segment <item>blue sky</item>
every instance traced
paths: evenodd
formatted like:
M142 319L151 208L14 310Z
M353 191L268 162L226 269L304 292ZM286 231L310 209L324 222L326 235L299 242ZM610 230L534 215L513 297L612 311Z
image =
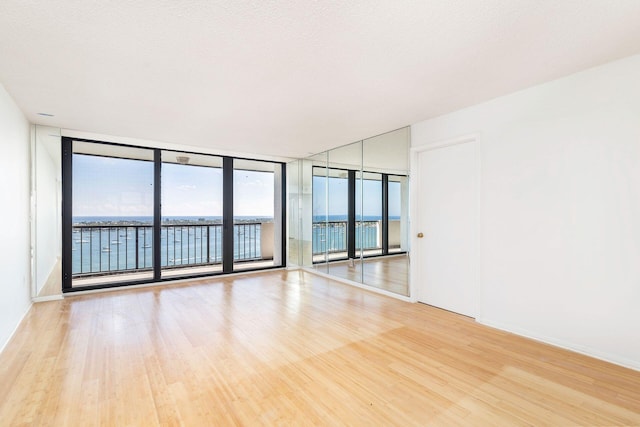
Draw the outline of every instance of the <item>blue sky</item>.
M83 155L74 155L73 216L153 216L153 162ZM217 168L162 163L162 216L222 216L222 170ZM274 185L272 173L240 170L234 170L234 215L240 216L273 217L274 207ZM328 215L347 215L347 180L342 178L329 178L329 194ZM382 181L363 180L364 195L363 216L381 216ZM313 216L323 215L326 208L326 181L324 177L314 177ZM391 182L389 197L390 216L400 216L400 183ZM360 214L360 203L358 199L356 212Z
M73 216L153 216L153 162L82 155L73 155Z
M82 155L75 155L73 166L73 216L153 216L153 162ZM222 216L222 171L218 168L191 166L163 163L162 168L162 216ZM234 173L234 213L238 216L272 217L274 210L274 192L273 173L237 170Z
M326 212L330 215L341 215L346 216L348 208L348 181L344 178L329 178L318 176L314 176L313 183L313 216L322 216ZM363 215L368 217L373 216L381 216L382 212L382 186L381 181L371 180L364 179L362 183L362 190L365 196L362 205ZM401 204L400 183L396 182L390 182L389 201L389 215L393 217L400 216ZM356 183L356 215L360 215L360 194L359 185ZM327 180L329 193L328 204L328 210L327 207Z

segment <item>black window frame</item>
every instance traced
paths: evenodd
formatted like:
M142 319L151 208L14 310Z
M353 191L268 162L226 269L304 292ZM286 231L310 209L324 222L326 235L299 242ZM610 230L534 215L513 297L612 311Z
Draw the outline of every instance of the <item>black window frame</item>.
M203 278L238 273L285 268L287 263L286 247L286 163L277 161L221 155L191 151L141 146L65 136L61 140L62 166L62 292L66 293L89 290L131 286L136 285L167 282L196 278ZM73 286L73 251L73 141L139 149L154 150L154 183L153 230L154 242L160 242L161 224L161 196L162 188L161 177L162 165L161 152L168 150L176 153L219 157L223 159L223 202L222 271L183 275L174 277L162 277L161 254L160 244L153 244L153 277L149 279L111 282L82 286ZM280 239L281 261L280 265L233 270L234 253L233 183L234 159L263 162L279 165L281 169L281 213L280 217L281 225Z

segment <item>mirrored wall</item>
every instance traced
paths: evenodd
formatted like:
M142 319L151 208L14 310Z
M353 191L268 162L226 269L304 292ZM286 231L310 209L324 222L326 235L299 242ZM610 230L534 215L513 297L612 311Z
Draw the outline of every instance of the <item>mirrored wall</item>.
M49 297L61 294L61 147L60 129L41 125L32 125L32 178L31 182L32 208L32 296L40 298Z
M289 226L289 265L311 267L320 272L406 296L409 294L408 278L409 182L408 172L409 128L403 128L385 134L323 152L289 164L290 174L298 179L289 182L290 221Z

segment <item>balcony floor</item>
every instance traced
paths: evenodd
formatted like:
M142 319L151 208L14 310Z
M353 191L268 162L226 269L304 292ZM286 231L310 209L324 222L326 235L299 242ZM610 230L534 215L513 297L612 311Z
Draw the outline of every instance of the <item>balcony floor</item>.
M73 288L116 283L146 281L153 278L153 273L148 270L143 272L127 272L119 274L115 274L99 276L91 276L73 279L72 284ZM166 269L162 269L162 279L178 278L188 276L196 276L200 275L222 273L222 264L209 265ZM274 260L259 260L250 262L234 263L234 271L242 271L250 269L268 268L274 266Z

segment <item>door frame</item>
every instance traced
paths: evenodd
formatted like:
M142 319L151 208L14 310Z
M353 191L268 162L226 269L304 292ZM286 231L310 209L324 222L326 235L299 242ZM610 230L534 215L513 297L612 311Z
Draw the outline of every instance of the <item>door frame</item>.
M475 205L476 205L474 258L473 263L473 286L476 291L476 298L475 317L476 321L480 321L482 317L482 308L481 299L482 293L480 276L481 256L481 237L480 228L482 216L481 205L482 170L481 155L482 147L480 134L474 133L442 140L438 140L410 148L410 175L414 178L410 187L410 217L414 219L410 221L411 245L411 256L414 260L410 264L410 293L412 302L419 302L420 261L422 256L417 233L423 231L420 221L419 199L424 189L424 184L419 182L420 172L419 155L425 152L472 142L476 143L475 167L476 185Z

